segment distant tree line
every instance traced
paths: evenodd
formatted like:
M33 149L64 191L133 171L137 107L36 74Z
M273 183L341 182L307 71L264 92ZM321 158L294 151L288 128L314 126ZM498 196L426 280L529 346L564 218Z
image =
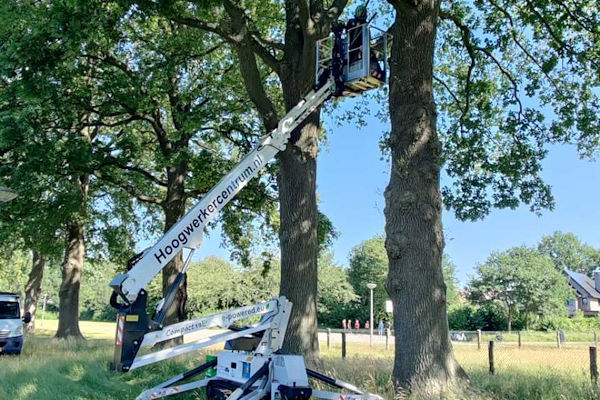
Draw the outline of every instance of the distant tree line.
M342 319L360 320L363 326L369 318L369 291L365 284L374 282L377 286L374 291L374 312L376 322L383 318L391 319L392 315L385 312L385 303L388 298L385 286L388 268L383 236L377 236L354 246L349 255L349 266L345 268L335 262L333 253L324 248L318 260L319 275L318 282L318 318L320 326L340 328ZM187 281L188 294L186 306L187 317L195 317L262 301L278 295L280 278L280 261L267 254L268 258L252 256L249 265L242 266L217 257L209 257L194 263L189 270ZM110 321L115 318L115 310L106 302L112 290L107 285L119 266L109 261L90 261L90 267L83 271L81 280L80 301L80 315L82 320L95 320ZM31 256L22 251L14 251L10 257L0 261L0 285L3 289L23 293L32 265ZM45 294L50 300L47 309L51 318L58 312L61 271L51 262L45 266L42 288L38 301L40 305ZM458 286L454 277L456 267L445 257L444 268L447 277L448 304L453 304L459 300ZM150 315L160 298L161 278L157 276L149 286L150 299L148 307Z
M566 301L576 298L575 292L568 284L568 279L562 272L565 268L591 276L594 270L600 266L600 251L582 242L572 233L555 232L551 235L543 237L535 247L519 246L500 252L493 252L485 262L477 266L477 275L468 284L459 301L449 308L449 328L457 330L506 330L539 329L584 329L591 326L600 326L598 317L585 321L581 318L569 319L567 315Z
M572 233L557 232L543 237L535 247L518 246L501 252L492 253L485 262L477 266L477 275L470 280L464 290L460 290L456 275L457 266L446 255L443 259L443 265L449 325L451 330L581 329L600 328L600 318L567 318L566 301L576 297L561 270L566 268L589 275L600 266L600 251L582 242ZM340 328L342 319L360 320L363 327L369 317L369 291L365 284L374 282L374 311L375 321L392 318L392 313L385 313L385 303L388 298L385 286L388 268L383 236L377 236L360 243L350 251L348 268L336 264L333 253L323 248L318 261L318 326ZM244 267L216 257L209 257L194 263L188 273L187 317L195 317L262 301L278 295L280 278L280 261L267 254L268 258L252 257L249 265ZM109 321L115 319L115 311L106 303L111 290L106 284L119 266L107 261L92 261L91 266L82 273L80 300L81 319ZM13 251L8 258L0 260L0 285L2 289L23 293L32 265L32 257L21 251ZM42 293L50 299L47 309L50 318L56 315L62 274L49 263L45 268ZM149 314L160 299L161 278L157 277L150 285Z

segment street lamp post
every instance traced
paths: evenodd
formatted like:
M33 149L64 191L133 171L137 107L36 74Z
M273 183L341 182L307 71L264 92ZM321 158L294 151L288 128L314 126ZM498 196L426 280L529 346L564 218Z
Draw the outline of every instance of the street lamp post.
M373 290L378 286L374 283L369 283L365 286L370 290L370 346L372 346L373 338L373 322L374 324L373 317Z

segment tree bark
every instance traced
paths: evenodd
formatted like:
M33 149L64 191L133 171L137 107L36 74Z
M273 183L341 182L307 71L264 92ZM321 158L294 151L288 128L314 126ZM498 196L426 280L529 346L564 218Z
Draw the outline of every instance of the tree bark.
M278 179L281 222L279 234L281 250L281 274L280 293L292 301L293 307L284 344L284 351L293 354L302 354L309 363L317 362L319 355L317 331L317 263L318 249L317 230L318 218L316 200L316 155L309 149L290 145L279 157L280 169ZM317 136L319 116L315 115L310 118L302 134L304 136Z
M42 288L42 283L45 265L46 265L46 259L35 250L32 250L32 268L29 274L27 282L25 286L25 312L29 312L31 315L31 321L25 326L28 332L34 332L35 328L35 315Z
M396 342L393 375L394 385L401 394L405 391L435 395L465 373L454 359L449 333L446 310L446 291L442 269L442 257L444 245L441 217L440 173L441 163L441 146L436 130L436 112L433 95L433 60L439 5L439 1L427 0L415 7L408 2L391 2L396 9L396 20L390 31L394 38L392 46L389 102L391 122L390 146L392 162L390 181L385 191L386 249L389 260L389 272L386 286L394 307L394 326Z
M75 180L79 186L81 198L80 209L80 215L72 219L67 225L66 230L67 244L63 261L61 265L62 280L59 292L59 322L57 331L55 337L63 339L69 338L84 339L79 327L79 296L84 257L85 257L85 210L87 206L87 202L89 186L89 175L82 175Z
M185 183L187 167L183 164L167 167L167 196L163 206L165 217L165 224L164 231L165 233L184 216L186 199L185 196ZM185 304L187 300L187 278L185 278L179 288L176 297L169 307L163 324L168 325L185 320ZM181 253L172 259L162 271L162 285L163 297L167 295L169 289L183 265L182 258Z
M320 111L316 110L292 134L291 143L278 157L279 165L278 185L280 205L280 227L279 234L281 253L281 272L280 293L294 303L283 347L284 352L303 355L307 363L313 364L319 361L319 350L317 326L317 302L318 214L316 198L316 171L319 133L320 129ZM314 52L316 38L300 28L296 3L292 1L286 1L285 61L282 65L281 82L286 110L293 108L310 89L314 80Z

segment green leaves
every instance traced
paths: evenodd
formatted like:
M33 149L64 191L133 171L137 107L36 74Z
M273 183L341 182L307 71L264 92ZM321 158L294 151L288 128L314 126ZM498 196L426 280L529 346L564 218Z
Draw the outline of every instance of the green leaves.
M565 302L573 296L573 291L568 285L566 277L560 271L556 269L550 258L533 249L523 246L513 248L501 253L494 253L482 264L477 267L478 277L470 282L471 298L480 304L498 303L502 306L509 323L510 328L511 320L520 314L528 317L541 316L564 315L566 311Z
M355 316L355 311L356 301L359 299L348 279L348 271L333 262L333 254L328 252L322 252L318 262L318 294L317 307L319 324L334 327L340 327L341 320Z
M370 292L366 285L369 283L374 283L378 286L374 289L374 313L377 314L385 311L385 302L388 298L386 287L386 283L388 271L388 260L385 248L385 240L383 236L378 236L362 242L351 250L349 261L348 279L358 297L357 312L360 320L363 321L369 318L369 312Z
M451 181L443 190L444 204L455 211L458 218L468 220L482 218L494 208L513 208L522 203L527 204L534 213L554 206L550 188L540 179L541 163L545 157L547 143L576 143L582 156L593 158L599 150L600 103L598 96L600 69L600 32L596 1L572 2L478 0L472 3L455 1L442 3L435 59L435 78L436 98L440 111L438 126L444 149L444 169Z
M600 250L581 242L573 233L565 233L558 231L550 235L543 237L538 245L538 252L551 258L557 270L561 271L567 269L586 274L591 277L594 270L600 267Z

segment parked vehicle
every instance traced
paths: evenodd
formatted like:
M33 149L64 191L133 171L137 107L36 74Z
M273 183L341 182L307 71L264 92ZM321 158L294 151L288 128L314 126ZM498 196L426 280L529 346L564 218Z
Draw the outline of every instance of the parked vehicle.
M23 323L29 323L31 319L29 311L21 319L21 301L20 296L14 293L0 292L0 354L20 354L24 343L23 332Z

